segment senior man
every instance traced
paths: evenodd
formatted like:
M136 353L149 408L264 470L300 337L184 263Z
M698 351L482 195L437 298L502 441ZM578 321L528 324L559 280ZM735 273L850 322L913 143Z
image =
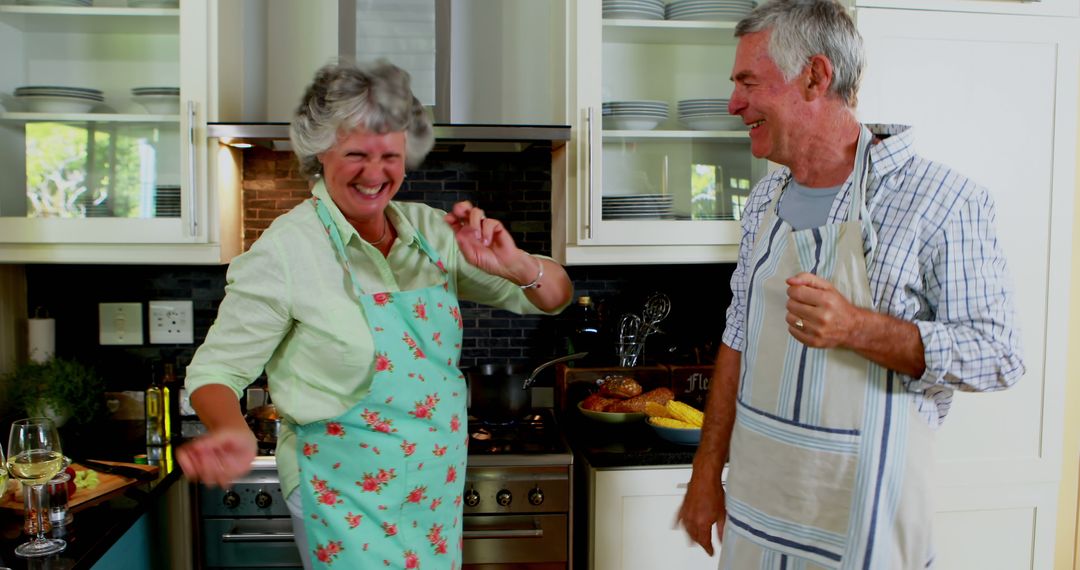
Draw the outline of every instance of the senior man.
M712 555L712 526L722 542L721 569L920 569L933 567L932 499L933 430L946 418L954 391L993 391L1013 385L1024 372L1004 256L995 236L993 203L987 191L949 168L915 155L911 128L899 125L863 125L854 114L864 58L861 38L845 9L834 0L775 0L763 4L739 22L729 110L749 125L752 154L784 166L757 183L748 200L738 263L732 278L733 296L709 394L702 440L693 463L693 474L679 516L690 537ZM725 460L729 467L726 491L720 482Z

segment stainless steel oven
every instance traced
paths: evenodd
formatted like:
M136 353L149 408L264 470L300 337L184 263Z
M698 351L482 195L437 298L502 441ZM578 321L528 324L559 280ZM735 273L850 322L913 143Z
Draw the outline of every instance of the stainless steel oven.
M490 421L469 417L470 443L464 495L463 570L563 570L571 567L571 480L572 456L549 410L538 410L508 421L503 419Z
M572 456L548 408L510 420L489 421L469 416L470 443L463 499L463 570L563 570L571 568L571 479ZM260 456L254 461L252 472L227 491L199 486L195 492L198 524L198 567L207 570L254 568L296 569L303 568L294 541L289 512L281 491L273 456Z
M251 473L235 483L229 490L199 486L196 493L199 525L197 556L199 568L210 570L253 568L301 569L302 565L294 540L291 518L285 500L282 496L274 456L261 456L255 459Z

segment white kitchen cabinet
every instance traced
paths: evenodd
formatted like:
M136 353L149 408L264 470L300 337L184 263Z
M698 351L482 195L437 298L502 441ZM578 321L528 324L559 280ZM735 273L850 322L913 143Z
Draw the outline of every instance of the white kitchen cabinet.
M1077 103L1080 98L1080 23L1077 19L859 8L856 23L865 40L869 65L861 87L859 114L862 121L913 124L917 153L952 166L989 190L996 203L998 239L1005 252L1014 283L1027 372L1017 385L1006 391L984 394L957 393L950 413L937 438L938 524L942 568L1052 568L1057 491L1062 469L1066 369L1073 202L1076 189Z
M735 260L740 233L741 207L753 184L766 173L766 162L750 156L748 132L738 117L729 117L711 130L692 130L679 120L679 102L692 99L726 99L733 90L729 77L735 49L734 22L604 19L600 0L571 1L570 20L572 88L569 119L575 134L564 155L557 155L553 170L555 226L553 240L554 254L567 264L712 262ZM616 124L601 111L606 102L653 101L667 103L667 117L653 128Z
M1080 16L1080 3L1075 0L855 0L854 5L858 7L891 8L917 10L948 11L1039 16Z
M589 493L591 500L589 522L589 570L654 570L660 568L716 568L720 544L714 540L715 553L713 559L699 546L691 542L682 528L675 523L691 474L690 466L675 466L668 468L638 468L590 470Z
M6 175L0 181L0 262L218 263L229 256L222 246L220 198L209 181L218 168L207 163L218 154L209 152L205 132L210 103L211 51L217 22L210 16L217 2L183 2L169 9L151 1L97 0L87 7L0 5L0 47L5 55L0 67L0 164ZM96 89L102 92L105 100L87 111L70 112L33 108L25 99L13 96L15 88L28 85L64 86ZM179 87L179 108L148 109L136 101L131 90L142 87Z

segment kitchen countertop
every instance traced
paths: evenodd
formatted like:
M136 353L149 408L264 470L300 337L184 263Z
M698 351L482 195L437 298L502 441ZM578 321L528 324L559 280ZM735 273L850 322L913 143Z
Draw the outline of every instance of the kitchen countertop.
M14 554L14 548L28 539L22 533L23 517L21 513L6 509L0 509L0 565L15 570L31 568L45 570L79 570L92 568L95 564L174 483L182 477L181 471L174 461L162 462L158 480L135 484L97 505L74 512L72 523L66 526L62 537L69 543L63 552L49 557L32 559L20 558ZM118 454L115 450L113 456L96 454L95 458L131 461L131 453Z
M575 453L580 455L594 468L602 469L608 468L690 466L697 447L674 444L661 439L644 421L622 424L607 424L588 419L575 409L560 414L559 422L567 441Z

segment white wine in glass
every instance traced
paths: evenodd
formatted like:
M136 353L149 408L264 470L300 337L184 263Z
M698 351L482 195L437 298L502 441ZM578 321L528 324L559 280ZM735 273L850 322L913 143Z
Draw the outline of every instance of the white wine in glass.
M10 474L25 485L42 485L57 475L63 466L63 455L57 452L38 450L25 452L17 456L13 456L9 464Z
M6 462L3 451L3 447L0 445L0 500L2 500L7 491L8 474L6 466Z
M12 423L9 437L7 466L8 472L22 483L26 493L32 493L37 518L36 535L32 540L17 547L14 553L23 557L37 557L50 555L62 551L66 548L66 543L63 539L46 538L44 533L43 512L47 507L44 503L44 484L54 477L63 467L64 462L59 435L53 422L47 418L30 418L18 420Z

